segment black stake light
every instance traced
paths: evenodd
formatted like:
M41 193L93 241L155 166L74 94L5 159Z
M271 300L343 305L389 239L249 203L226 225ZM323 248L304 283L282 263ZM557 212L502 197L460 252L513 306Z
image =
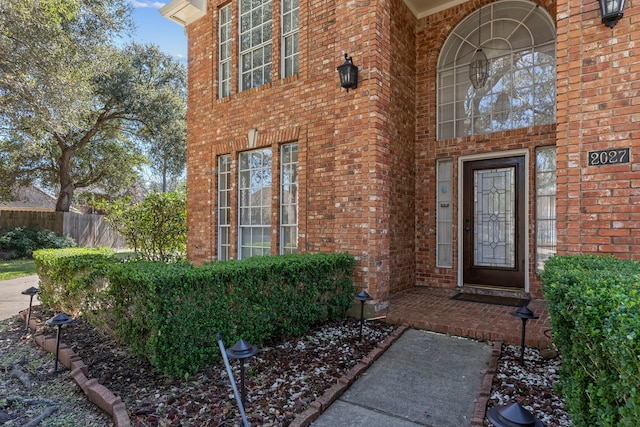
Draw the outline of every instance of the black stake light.
M363 326L364 318L364 305L366 301L369 301L373 299L367 292L363 290L355 296L355 299L361 302L360 324L360 327L359 340L362 341Z
M258 351L257 347L250 344L241 339L240 340L233 345L233 346L226 350L226 354L227 354L229 358L236 359L240 360L241 388L241 396L242 406L245 407L246 405L246 390L245 385L244 364L245 366L244 360L256 354Z
M56 340L56 348L55 357L54 372L57 372L58 368L58 358L60 339L60 331L62 326L69 323L73 322L73 318L70 317L64 313L59 313L46 321L46 324L57 327Z
M28 332L30 328L29 326L32 308L33 297L37 294L38 294L39 290L35 287L31 287L21 292L22 294L30 296L30 300L28 312L26 322L26 328L27 332Z
M537 418L531 413L524 408L521 404L516 402L503 406L497 406L490 409L487 414L487 419L496 427L544 427L543 422Z
M532 312L528 307L524 306L515 311L510 313L512 315L521 319L522 321L521 349L520 365L524 365L525 338L526 324L527 320L532 319L538 319L539 317Z

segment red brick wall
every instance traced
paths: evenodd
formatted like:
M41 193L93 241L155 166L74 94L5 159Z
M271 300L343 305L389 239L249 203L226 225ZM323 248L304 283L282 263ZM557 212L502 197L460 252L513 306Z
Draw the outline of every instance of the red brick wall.
M457 283L457 169L459 156L523 149L529 154L529 271L534 272L535 251L535 148L558 144L558 253L614 253L626 257L640 253L640 168L636 163L595 168L586 166L586 151L605 148L631 147L632 159L639 144L637 103L640 86L640 52L634 44L640 33L640 24L633 0L628 1L624 19L612 30L600 24L597 3L539 1L558 23L557 124L472 137L436 141L436 74L439 51L456 24L487 0L474 0L417 21L400 0L355 1L300 0L300 74L283 80L279 74L279 19L274 19L272 84L237 93L237 62L233 63L232 96L217 100L217 9L228 2L209 0L207 16L189 26L188 200L188 257L196 263L216 258L216 157L224 153L232 156L232 189L237 189L237 159L240 152L248 149L247 130L258 128L258 147L272 147L275 155L280 144L294 141L299 144L299 249L308 252L347 250L357 256L356 283L384 303L391 293L416 285L455 287ZM454 255L453 268L435 267L435 168L437 159L452 158L454 169ZM347 92L340 88L335 67L341 64L346 51L360 69L359 88ZM273 253L277 253L278 187L272 193ZM232 254L237 252L237 212L232 208ZM542 290L535 273L529 273L530 291L539 296ZM237 0L233 0L233 29L237 28ZM273 10L277 17L281 0L273 0ZM232 58L238 57L235 29ZM274 154L274 177L278 177L277 158ZM236 190L231 205L237 206Z
M640 11L635 0L627 1L623 17L612 30L601 23L598 2L580 2L561 0L558 5L557 131L558 173L558 254L612 254L621 258L638 258L640 254L640 164L638 160L640 145L640 48L637 42L640 36ZM631 154L631 163L603 166L588 166L588 151L629 147Z
M237 93L237 63L233 65L232 96L217 100L217 6L228 2L209 1L207 16L188 27L189 48L188 181L188 258L196 263L216 259L216 161L218 155L230 154L232 158L232 206L237 206L237 159L240 152L249 149L247 131L251 128L259 129L257 147L272 147L274 151L274 183L278 175L277 149L283 143L296 141L299 145L299 249L306 252L349 251L357 257L356 282L380 300L386 300L391 287L413 286L413 164L414 104L412 75L415 69L415 58L410 54L415 37L412 31L415 20L399 0L393 0L393 9L387 2L302 0L300 4L300 74L283 80L279 76L280 42L277 36L273 39L273 83ZM360 69L358 89L347 92L340 88L336 67L342 63L346 51ZM272 195L272 253L278 253L278 217L279 189L274 185ZM237 254L237 212L232 208L231 228L232 254ZM389 80L391 68L399 65L404 75ZM391 39L392 27L409 31ZM280 9L280 0L273 0L274 17ZM232 57L237 58L237 36L235 32ZM233 28L237 28L237 5L235 0ZM274 19L274 34L280 33L278 19Z

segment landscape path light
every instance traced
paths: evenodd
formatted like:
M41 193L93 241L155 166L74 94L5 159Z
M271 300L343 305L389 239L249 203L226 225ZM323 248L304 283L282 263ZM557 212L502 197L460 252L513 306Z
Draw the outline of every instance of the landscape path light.
M544 427L544 423L527 410L519 403L515 402L504 406L496 406L490 409L487 414L487 419L496 427Z
M73 318L70 317L64 313L59 313L46 321L46 325L57 326L56 341L55 361L54 368L54 372L57 372L58 368L58 359L60 340L60 331L62 326L69 323L73 322Z
M218 343L229 378L233 389L236 400L238 404L241 415L243 422L243 427L249 427L249 425L244 408L242 400L240 397L230 364L229 363L226 349L225 349L221 334L216 332L216 339Z
M226 350L226 352L229 358L241 360L240 361L241 389L241 397L243 408L246 404L246 399L245 376L244 371L245 359L254 356L258 351L257 347L250 344L241 339L231 347Z
M512 315L521 319L522 321L521 346L521 351L520 364L524 366L525 337L526 333L526 324L527 320L532 319L538 319L539 317L532 312L527 306L524 306L515 311L510 313Z
M31 287L21 292L22 294L30 296L30 300L28 312L26 322L26 327L27 333L29 330L29 324L31 315L33 298L39 291L36 287Z
M360 325L360 327L359 340L362 341L363 328L364 316L364 305L366 301L369 301L373 299L366 291L362 290L362 291L358 293L355 297L355 299L361 302Z

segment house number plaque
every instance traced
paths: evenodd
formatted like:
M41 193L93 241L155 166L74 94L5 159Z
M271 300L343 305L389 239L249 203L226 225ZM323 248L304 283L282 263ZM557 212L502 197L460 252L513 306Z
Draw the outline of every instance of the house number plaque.
M588 151L588 166L597 166L613 164L630 163L630 148L620 148L618 149L610 149L594 151Z

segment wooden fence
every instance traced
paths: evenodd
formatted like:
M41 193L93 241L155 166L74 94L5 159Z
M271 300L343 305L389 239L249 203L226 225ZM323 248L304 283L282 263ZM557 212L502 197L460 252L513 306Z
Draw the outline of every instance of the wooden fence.
M82 247L109 247L115 249L125 249L127 245L123 237L110 228L102 215L88 214L78 214L66 212L54 212L7 210L0 210L0 228L30 227L36 229L49 229L59 234L72 237Z

